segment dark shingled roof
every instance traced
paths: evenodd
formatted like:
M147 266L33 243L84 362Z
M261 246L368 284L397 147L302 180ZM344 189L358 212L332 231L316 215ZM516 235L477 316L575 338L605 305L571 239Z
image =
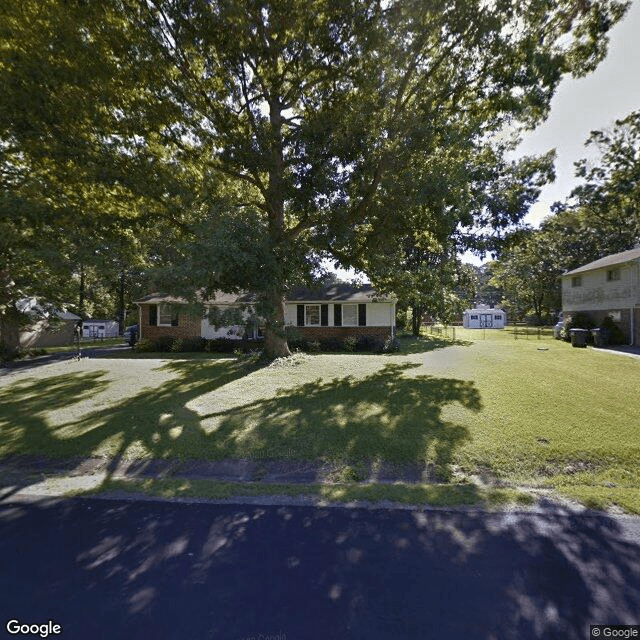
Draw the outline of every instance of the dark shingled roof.
M288 302L306 301L349 302L373 302L378 301L385 302L394 300L393 297L379 294L370 284L366 284L359 286L354 286L346 284L339 284L319 289L312 289L301 287L293 289L286 297Z
M205 304L225 304L252 303L257 301L257 294L247 293L231 293L216 292L214 298L204 300L198 295L199 301ZM134 302L137 304L151 304L166 303L187 304L188 300L182 297L178 297L156 292L148 295Z
M354 286L346 284L339 284L319 289L311 289L302 287L294 288L286 297L286 302L316 302L320 301L333 302L388 302L396 299L391 296L378 294L376 290L369 284ZM205 304L246 304L255 303L258 298L257 294L247 293L232 294L216 292L214 299L200 300ZM185 298L173 296L161 293L153 293L135 302L139 304L148 304L169 303L184 304L188 302Z
M626 251L610 255L577 268L563 274L563 276L568 276L588 271L624 263L640 258L640 247L636 247L636 248Z

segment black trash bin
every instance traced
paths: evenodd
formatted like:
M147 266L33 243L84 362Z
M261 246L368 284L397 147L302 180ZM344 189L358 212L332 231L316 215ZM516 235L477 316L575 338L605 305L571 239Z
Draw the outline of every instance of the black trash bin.
M587 338L589 331L585 329L577 328L570 329L571 343L573 347L585 347L586 349Z
M609 342L609 338L608 331L605 329L596 328L591 330L592 335L594 340L594 346L599 347L603 347L608 346Z

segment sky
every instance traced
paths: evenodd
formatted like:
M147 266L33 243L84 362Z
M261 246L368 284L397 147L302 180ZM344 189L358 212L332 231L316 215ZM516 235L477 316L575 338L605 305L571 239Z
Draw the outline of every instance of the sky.
M616 120L640 108L640 0L633 0L632 4L624 18L610 31L610 41L607 56L592 74L580 79L566 78L561 82L553 99L549 118L534 131L526 134L516 151L516 156L541 154L555 147L557 153L556 164L556 181L542 189L539 199L524 221L536 227L550 212L550 206L556 201L564 201L578 183L574 176L574 162L594 155L584 144L592 131L610 128Z

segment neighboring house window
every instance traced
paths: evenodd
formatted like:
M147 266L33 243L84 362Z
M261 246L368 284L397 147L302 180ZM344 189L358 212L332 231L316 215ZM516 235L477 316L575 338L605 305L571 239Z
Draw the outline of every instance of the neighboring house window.
M358 304L342 304L342 326L358 326Z
M472 315L471 314L470 319L475 320L477 320L478 319L478 315Z
M305 305L305 326L320 326L320 305Z
M328 326L328 304L299 304L297 307L297 326Z
M571 279L571 287L579 287L582 285L582 281L581 276L573 276Z
M620 280L620 270L619 268L615 268L613 269L607 270L607 281L616 281Z
M503 317L499 314L498 314L494 316L495 318L495 320L501 320L502 318Z
M157 317L158 319L158 326L178 326L178 314L177 310L174 310L170 304L162 303L158 305Z

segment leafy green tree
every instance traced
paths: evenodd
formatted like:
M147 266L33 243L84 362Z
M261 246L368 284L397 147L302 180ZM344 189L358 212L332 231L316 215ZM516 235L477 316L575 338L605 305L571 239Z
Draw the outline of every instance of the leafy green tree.
M29 97L27 122L36 121L35 133L11 126L11 138L20 147L43 148L43 139L58 153L56 167L74 157L72 176L81 184L97 184L92 200L102 191L113 206L128 199L132 205L123 220L148 216L174 222L184 246L200 247L208 257L194 256L194 265L178 279L179 284L214 285L229 291L242 285L260 291L266 322L266 352L273 356L289 354L283 329L286 287L328 255L346 267L362 265L381 247L380 237L401 238L416 234L415 216L405 216L409 196L419 205L434 190L448 195L468 184L469 191L500 179L502 151L490 140L507 125L533 127L547 115L552 96L563 74L585 75L605 56L608 30L621 18L628 4L614 0L524 0L489 3L479 0L404 0L355 2L351 0L241 0L232 3L215 0L110 0L93 4L72 0L66 3L11 2L7 12L12 36L3 51L1 76L17 78L18 88ZM478 193L470 193L473 206L445 212L461 225L501 229L518 221L521 211L514 182L481 205ZM447 166L451 168L413 184L413 167ZM40 86L28 78L49 72L53 55L55 78ZM479 173L468 183L462 157ZM73 103L74 115L61 118L56 109ZM497 175L481 157L496 154ZM443 201L461 202L457 194Z
M518 240L502 253L500 260L492 264L493 284L501 288L504 294L503 303L512 314L521 319L529 312L534 312L537 324L542 324L545 318L550 318L553 311L560 308L559 269L548 249L548 239L543 231L531 229L518 231Z
M561 268L571 269L609 254L631 249L640 241L640 112L635 112L624 118L616 121L611 130L593 131L585 146L597 149L600 157L596 160L581 160L576 163L576 176L584 179L565 203L556 205L555 214L542 224L550 240L549 248Z
M629 249L640 240L640 111L635 111L625 118L616 120L611 130L593 131L586 143L586 147L594 147L598 150L600 157L598 162L590 162L584 159L576 163L576 175L585 181L572 192L572 198L593 218L603 237L602 241L609 253Z

